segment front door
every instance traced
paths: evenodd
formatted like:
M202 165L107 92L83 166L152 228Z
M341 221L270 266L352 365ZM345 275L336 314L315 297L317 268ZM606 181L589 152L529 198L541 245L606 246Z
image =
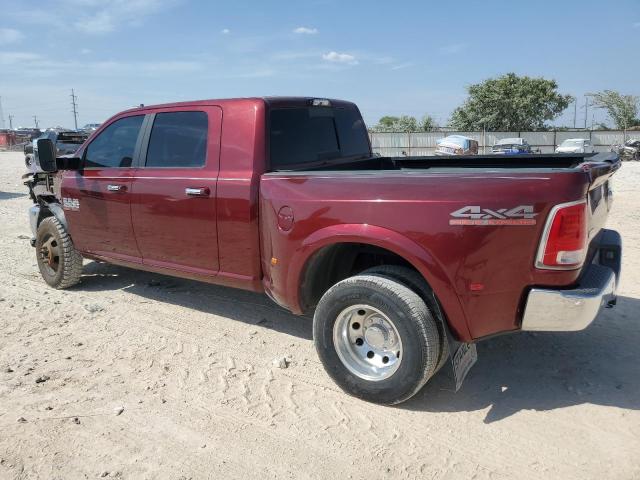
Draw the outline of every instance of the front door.
M141 256L136 244L132 226L130 204L133 166L141 138L141 128L145 115L132 115L116 119L99 133L83 151L82 167L79 171L65 172L61 188L62 202L71 236L77 249L83 252L135 262L141 262Z
M140 166L132 183L132 220L137 242L143 258L143 263L152 266L191 272L198 274L215 275L219 268L216 217L216 188L219 165L219 149L222 115L220 107L205 106L158 110L151 115L144 145L141 151Z

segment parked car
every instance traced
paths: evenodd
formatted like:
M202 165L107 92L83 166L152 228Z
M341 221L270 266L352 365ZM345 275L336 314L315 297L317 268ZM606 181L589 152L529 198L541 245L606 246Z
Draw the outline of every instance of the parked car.
M38 164L37 145L37 140L42 139L48 139L52 141L55 146L57 156L72 154L87 140L88 134L82 132L70 131L47 130L31 143L24 145L25 162L26 166L29 171L36 172L41 171Z
M437 141L437 146L435 151L435 155L441 155L445 156L450 155L474 155L478 153L478 143L477 141L467 137L459 135L451 135Z
M53 288L68 288L82 280L83 258L265 293L276 303L296 314L313 315L313 338L318 355L329 375L348 393L373 402L395 404L411 398L450 358L456 390L477 358L476 342L504 332L581 330L592 322L603 304L614 305L621 251L619 234L603 228L610 206L609 178L621 166L616 154L523 155L518 163L502 155L439 157L375 157L363 121L355 104L339 100L287 97L184 102L125 110L108 120L72 156L56 157L53 141L38 139L41 172L30 175L26 183L34 203L29 212L38 267L45 282Z
M82 127L81 130L82 131L86 132L91 133L99 128L101 124L97 123L89 123Z
M531 146L522 138L505 138L500 140L492 146L492 153L497 154L529 154L533 153Z
M629 139L621 145L612 145L611 151L619 154L622 160L633 160L640 161L640 139Z
M38 137L42 134L42 130L29 127L18 127L15 131L17 135L28 140L29 141L33 140Z
M577 138L573 138L564 140L555 150L556 153L592 153L596 151L589 139Z

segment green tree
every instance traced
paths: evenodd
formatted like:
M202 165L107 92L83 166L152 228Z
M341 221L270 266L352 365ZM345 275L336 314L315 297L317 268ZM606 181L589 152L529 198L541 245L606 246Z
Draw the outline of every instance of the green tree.
M401 115L403 116L383 116L371 130L375 132L410 132L429 131L435 127L435 123L432 117L425 115L419 122L414 116Z
M384 116L378 121L378 126L383 129L390 129L398 122L399 118L400 117L392 116Z
M545 121L552 120L565 110L573 99L570 95L563 95L557 92L558 86L554 80L524 76L518 76L513 72L499 77L489 79L477 84L470 85L467 89L469 95L466 101L452 113L450 124L453 128L464 131L487 129L497 131L539 130L545 128Z
M611 118L618 129L625 129L635 125L637 121L639 97L631 95L622 95L618 92L610 90L605 90L594 95L594 106L606 109L610 118Z
M435 122L434 118L427 114L425 114L420 121L419 125L419 129L422 131L430 131L436 128L437 128L436 122Z

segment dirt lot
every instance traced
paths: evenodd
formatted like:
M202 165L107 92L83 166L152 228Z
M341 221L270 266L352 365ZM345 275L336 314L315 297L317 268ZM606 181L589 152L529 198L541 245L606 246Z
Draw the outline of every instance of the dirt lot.
M640 177L640 164L626 164L616 176L615 207L608 225L620 230L625 241L624 271L617 308L604 311L587 331L569 334L514 334L478 344L479 359L462 390L454 395L444 374L440 374L410 402L394 408L374 406L347 396L335 387L318 362L311 341L311 320L292 316L260 295L86 261L83 284L66 292L47 289L36 267L26 212L30 202L21 183L22 155L0 153L0 355L0 479L29 479L122 478L126 479L239 478L489 478L640 479ZM285 355L292 361L287 369L274 368L271 361Z

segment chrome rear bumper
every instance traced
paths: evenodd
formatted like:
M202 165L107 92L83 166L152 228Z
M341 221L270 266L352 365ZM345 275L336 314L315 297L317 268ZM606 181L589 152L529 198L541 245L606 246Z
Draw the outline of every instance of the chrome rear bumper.
M529 331L577 331L585 328L596 318L603 303L610 306L615 305L617 285L620 272L621 248L621 239L617 232L610 230L603 230L595 257L595 262L589 265L580 279L579 287L567 290L534 288L529 292L522 320L522 330Z

